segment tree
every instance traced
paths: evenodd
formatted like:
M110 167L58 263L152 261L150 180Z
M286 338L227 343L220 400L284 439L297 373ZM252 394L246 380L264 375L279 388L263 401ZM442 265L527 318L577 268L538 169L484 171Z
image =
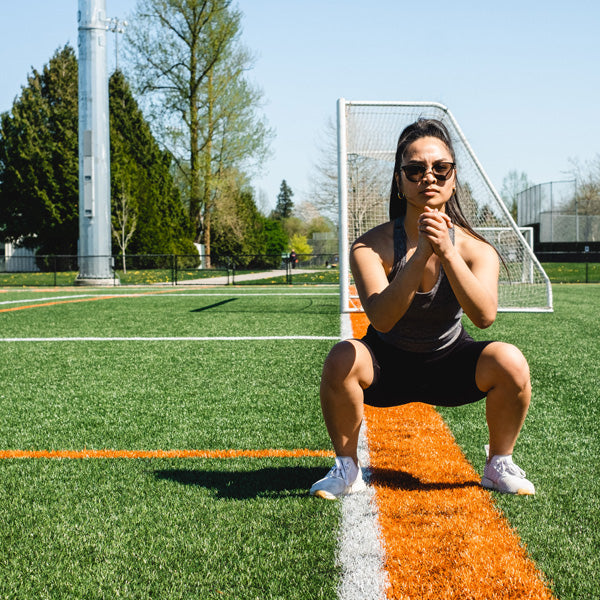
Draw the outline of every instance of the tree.
M261 215L256 205L251 191L247 188L232 190L223 197L223 201L219 203L214 212L213 227L213 255L219 257L233 257L237 266L275 266L280 263L281 256L285 251L288 239L279 221L268 218Z
M79 234L78 151L78 86L77 63L74 50L66 46L55 54L40 73L34 70L11 112L3 114L0 121L0 222L6 239L30 248L37 248L39 254L76 254ZM113 214L117 219L123 192L127 194L127 212L138 215L137 226L127 242L130 252L162 254L195 252L188 220L170 171L172 160L169 153L160 149L141 113L121 72L116 72L110 77L109 88L111 140L111 187Z
M164 144L170 148L177 161L187 197L187 203L196 241L204 243L208 255L211 248L211 218L232 168L243 169L260 164L267 151L271 132L257 114L261 93L250 85L244 77L252 59L240 45L241 13L231 7L231 0L142 0L133 19L134 25L128 28L129 58L134 67L134 77L139 92L148 98L148 110Z
M573 213L584 215L600 215L600 154L594 160L583 163L575 160L571 161L572 165L571 173L576 181L576 193L568 209Z
M280 190L278 195L276 208L272 212L272 218L279 220L283 220L291 218L294 204L292 200L294 193L288 185L285 179L280 183Z
M313 252L312 248L308 243L306 236L298 234L294 234L290 239L288 246L288 250L296 252L297 255L309 255Z
M118 202L115 207L114 198L113 201L113 210L114 216L112 217L111 228L113 236L120 249L122 257L122 268L124 273L126 273L126 250L137 225L137 214L132 208L129 194L123 190L117 198Z
M79 228L78 213L78 85L77 60L73 49L67 45L56 52L41 72L33 70L10 112L3 113L0 118L0 226L4 228L5 239L29 248L38 248L39 254L76 254Z
M336 126L330 118L327 123L321 135L318 150L318 159L314 166L315 173L312 178L311 203L315 206L319 213L332 220L337 221L338 215L338 164L337 131Z
M127 217L131 228L133 215L136 215L136 226L131 234L128 242L130 254L195 254L196 250L191 240L193 235L187 215L171 172L172 158L169 152L161 149L154 137L140 109L122 72L117 71L110 77L109 88L111 143L111 189L113 222L117 223ZM120 251L124 252L124 248L119 244Z
M519 172L516 170L511 170L503 179L501 193L502 200L516 222L518 216L517 197L519 193L534 185L529 180L527 174L524 172Z

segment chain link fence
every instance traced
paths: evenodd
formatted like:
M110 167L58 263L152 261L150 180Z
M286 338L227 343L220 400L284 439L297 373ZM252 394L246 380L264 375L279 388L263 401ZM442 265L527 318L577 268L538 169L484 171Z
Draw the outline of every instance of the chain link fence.
M112 267L114 285L192 285L297 284L308 283L336 284L340 281L337 270L338 259L336 254L292 254L280 255L243 255L221 256L195 255L134 255L101 257L109 260ZM80 258L75 255L35 255L31 253L19 253L11 256L0 257L0 286L66 286L77 285Z
M576 242L593 242L600 241L600 216L597 212L597 205L598 201L585 186L577 186L577 180L562 180L535 185L519 193L516 198L518 214L517 220L519 226L535 226L537 230L537 242L542 244Z

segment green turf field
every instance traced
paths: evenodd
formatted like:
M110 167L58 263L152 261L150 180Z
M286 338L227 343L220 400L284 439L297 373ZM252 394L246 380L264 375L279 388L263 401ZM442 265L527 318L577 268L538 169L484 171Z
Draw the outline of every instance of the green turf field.
M481 332L470 326L469 330L477 339L497 339L515 344L522 350L529 362L532 376L533 395L529 414L515 450L515 462L524 469L536 486L536 497L522 501L500 494L494 494L498 507L503 510L525 543L530 554L542 570L555 582L554 588L559 600L600 598L600 407L600 352L599 333L600 285L559 285L553 287L555 306L554 314L501 314L490 329ZM472 464L482 473L487 432L483 402L466 407L440 410Z
M304 286L300 288L175 289L161 294L141 294L150 288L100 291L119 297L96 300L88 289L40 291L10 289L0 295L0 309L31 307L0 313L0 450L13 449L330 449L319 411L318 390L321 365L339 330L338 297L330 288ZM6 459L0 461L0 599L144 598L335 599L339 574L335 559L340 506L310 498L306 489L332 464L328 458L269 458L253 459ZM555 286L555 314L501 314L493 328L475 335L518 343L531 363L534 389L533 405L515 456L539 489L535 499L494 496L526 543L530 553L552 581L559 600L600 597L600 491L597 466L600 433L597 312L600 286ZM469 459L481 470L486 431L481 405L443 412ZM54 338L46 341L16 341L22 338ZM314 336L308 339L287 339L283 336Z

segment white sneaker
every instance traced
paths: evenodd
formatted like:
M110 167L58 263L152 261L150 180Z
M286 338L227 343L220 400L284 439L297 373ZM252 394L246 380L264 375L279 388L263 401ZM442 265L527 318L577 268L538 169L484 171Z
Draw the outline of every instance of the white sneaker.
M336 462L326 476L315 483L310 489L310 494L323 499L334 500L346 495L361 491L366 488L360 464L356 465L351 457L336 457Z
M487 461L484 470L484 475L481 480L481 484L484 488L501 492L522 495L535 495L535 490L534 486L530 481L526 479L526 473L513 462L511 455L497 455L489 459L489 446L485 445Z

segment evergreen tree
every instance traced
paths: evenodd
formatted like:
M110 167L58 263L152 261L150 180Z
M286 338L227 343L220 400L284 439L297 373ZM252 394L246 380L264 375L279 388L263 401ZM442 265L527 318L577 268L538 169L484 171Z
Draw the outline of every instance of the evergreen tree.
M284 220L290 218L292 214L294 204L292 200L293 192L284 178L281 183L280 187L280 191L277 197L277 204L272 214L272 218L279 220Z
M280 258L286 251L288 241L288 237L284 230L280 221L266 217L261 217L261 223L265 244L265 255L267 255L272 266L277 266L280 262Z
M40 73L34 70L11 111L0 116L0 223L5 239L30 248L37 248L38 254L76 254L79 233L78 148L78 67L74 49L66 46L55 54ZM123 214L122 199L126 197L131 221L136 220L136 227L127 246L130 253L195 253L189 222L170 173L171 156L158 148L121 72L116 72L110 79L111 173L112 212L115 217Z
M122 200L126 197L131 220L135 216L135 227L128 245L128 254L196 254L191 238L193 234L171 172L172 157L169 152L160 149L131 92L129 85L120 70L111 75L109 87L111 142L111 189L113 221L123 216Z
M39 254L76 254L79 227L78 220L78 87L77 61L74 50L68 45L56 52L41 72L33 70L10 112L3 113L0 118L0 225L4 230L5 239L30 248L38 248Z

